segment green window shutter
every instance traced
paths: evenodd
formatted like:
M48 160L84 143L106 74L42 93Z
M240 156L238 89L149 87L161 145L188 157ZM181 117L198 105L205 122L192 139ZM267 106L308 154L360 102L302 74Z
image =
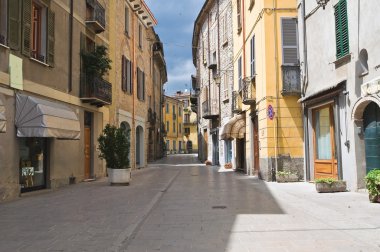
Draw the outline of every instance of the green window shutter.
M21 1L19 0L14 0L12 1L8 1L8 46L13 49L15 50L19 50L20 48L20 32L21 14L20 9L21 5Z
M347 6L346 0L340 0L338 4L333 8L335 8L334 13L335 17L336 39L336 56L338 59L348 54L349 52L349 46L348 27Z
M47 64L51 66L54 66L54 60L55 40L55 13L48 9L48 17L47 36Z
M30 57L31 49L31 17L32 1L30 0L23 0L22 3L23 3L22 8L22 21L23 19L22 28L22 52L25 56Z

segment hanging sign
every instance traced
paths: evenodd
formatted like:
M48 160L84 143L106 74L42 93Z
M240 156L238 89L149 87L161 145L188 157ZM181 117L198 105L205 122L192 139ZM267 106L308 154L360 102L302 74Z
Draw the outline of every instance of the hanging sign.
M273 120L275 113L273 108L272 105L268 105L267 111L267 115L271 121L272 120Z

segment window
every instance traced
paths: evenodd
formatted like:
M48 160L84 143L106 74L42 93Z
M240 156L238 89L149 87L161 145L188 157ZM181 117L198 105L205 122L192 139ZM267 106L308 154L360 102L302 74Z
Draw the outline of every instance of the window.
M224 100L228 99L229 98L228 87L229 76L228 75L226 71L223 75L223 96Z
M184 117L184 123L190 123L190 115L189 114L185 114Z
M30 57L53 66L54 64L54 37L55 15L47 6L40 1L34 0L30 1L23 1L22 8L23 19L22 22L22 52L25 56ZM12 5L12 11L18 11L13 9L17 7L15 3L13 3L18 1L11 1L10 8ZM10 39L14 44L13 37L19 37L11 35ZM10 24L13 28L19 24ZM17 22L11 18L10 22ZM15 13L10 14L16 17Z
M176 130L176 124L177 123L173 122L173 131L175 134Z
M226 140L225 143L225 154L226 152L225 158L225 162L227 163L231 162L232 158L232 144L231 140Z
M132 80L132 62L128 60L125 56L122 56L122 84L121 82L122 89L123 91L129 93L127 94L132 94L133 89Z
M176 151L176 140L173 140L173 150Z
M189 102L190 101L186 100L184 102L184 107L187 108L189 107Z
M139 100L144 101L145 99L145 75L143 71L139 68L137 68L137 96Z
M238 33L240 33L242 29L242 22L241 7L241 0L237 0L237 21L238 29Z
M179 133L182 134L182 124L179 124Z
M346 0L340 0L337 5L334 6L335 21L336 33L336 55L337 59L341 58L349 53L349 41L347 13L347 5Z
M142 26L139 22L138 31L138 45L141 50L142 48Z
M238 60L238 82L239 90L243 89L242 88L242 57L240 56Z
M207 54L206 50L206 46L205 39L203 39L202 42L202 54L203 64L207 64L207 57L206 52Z
M297 40L298 42L297 26L297 22L296 18L283 18L281 19L282 27L282 51L283 59L282 61L283 65L299 65L298 49L298 45Z
M8 19L7 14L8 13L7 0L0 0L0 44L7 45L7 24L8 26L7 19Z
M129 11L129 9L126 5L125 10L125 35L126 33L129 37L130 30L129 25L130 27L130 23L129 18L130 20L129 14L130 16Z
M255 36L253 36L250 43L251 51L251 60L250 64L251 72L251 77L255 76L256 72L255 71Z
M175 116L175 105L172 105L173 116L174 114Z
M225 44L228 42L228 17L227 15L228 13L227 10L222 18L222 43Z
M185 134L190 134L190 128L187 127L185 128L184 129Z
M182 107L179 107L178 113L180 117L181 115L182 117Z
M166 112L168 115L169 111L169 105L170 104L166 103Z
M169 132L169 121L167 121L166 124L166 132Z

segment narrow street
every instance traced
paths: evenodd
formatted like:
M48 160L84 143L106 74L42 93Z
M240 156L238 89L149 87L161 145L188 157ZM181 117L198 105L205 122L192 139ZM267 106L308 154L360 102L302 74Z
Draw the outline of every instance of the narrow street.
M133 252L160 251L168 252L195 251L203 252L214 251L380 251L380 204L369 204L367 193L357 193L351 192L331 194L318 194L311 183L291 183L287 184L269 183L234 172L218 171L218 167L205 166L197 161L196 155L177 155L168 157L141 170L136 170L133 174L132 183L129 187L117 186L109 186L106 180L77 184L54 191L45 191L23 195L20 199L0 204L0 251L129 251Z

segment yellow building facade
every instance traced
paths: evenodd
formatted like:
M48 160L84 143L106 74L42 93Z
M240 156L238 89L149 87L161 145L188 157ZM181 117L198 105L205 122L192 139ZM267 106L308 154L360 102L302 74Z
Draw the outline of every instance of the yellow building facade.
M183 138L184 136L183 118L184 108L184 102L174 97L164 96L163 117L163 122L165 126L166 136L164 140L166 144L166 150L167 154L176 154L185 152L185 147Z
M301 105L297 102L300 97L300 73L299 66L296 0L238 0L233 3L234 63L234 100L233 111L244 119L246 127L244 142L244 147L236 147L235 157L237 161L241 160L245 169L249 173L259 175L266 180L275 180L277 171L288 171L297 174L299 178L303 179L303 130ZM241 156L245 157L243 162Z

